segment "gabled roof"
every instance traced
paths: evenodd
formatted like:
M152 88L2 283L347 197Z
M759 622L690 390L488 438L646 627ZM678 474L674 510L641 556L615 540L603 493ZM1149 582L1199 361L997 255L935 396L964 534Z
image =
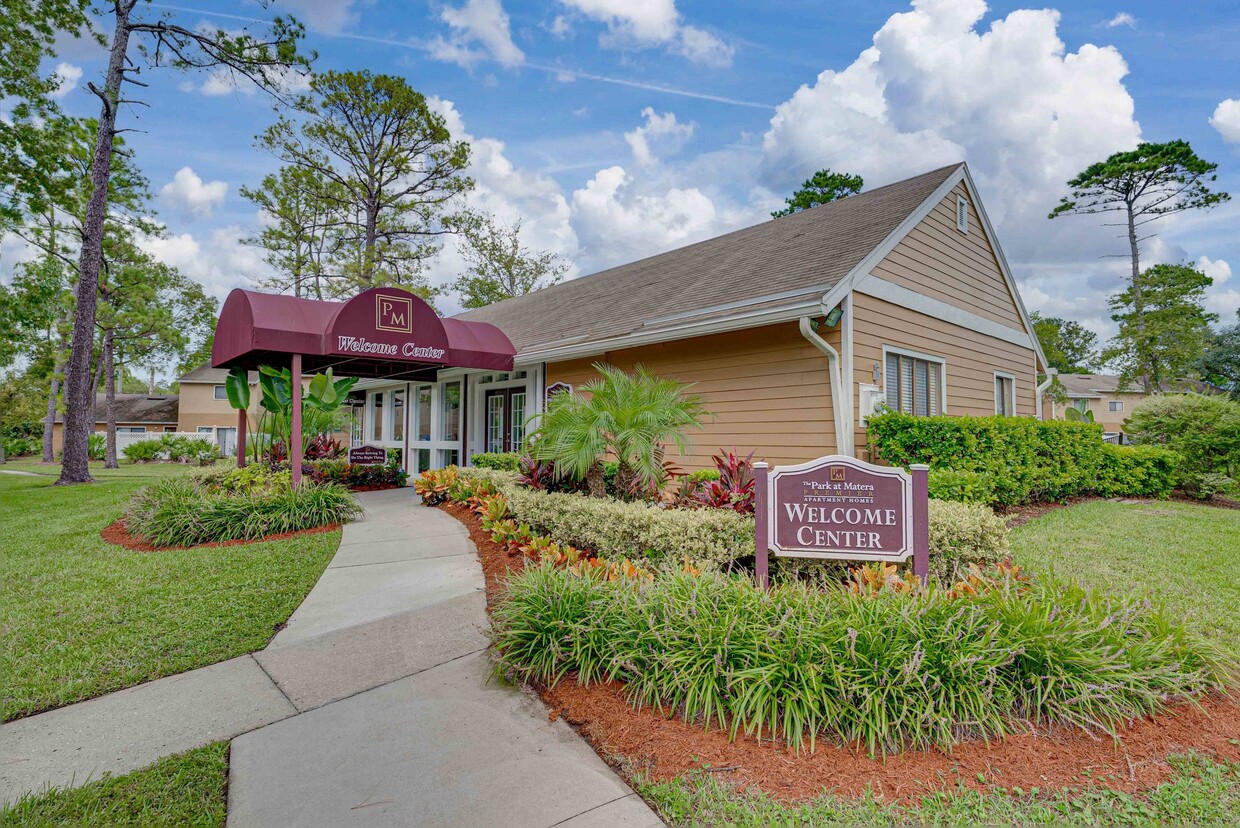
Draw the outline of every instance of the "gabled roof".
M118 424L141 424L174 425L178 423L179 397L174 395L117 394L114 403L115 419ZM95 404L95 419L98 424L104 422L106 417L106 395L97 393ZM54 422L63 422L63 414L58 412Z
M1059 374L1058 379L1069 396L1081 398L1103 394L1124 393L1140 394L1145 392L1139 385L1131 382L1121 389L1120 377L1116 375L1092 374ZM1198 380L1183 379L1172 381L1163 381L1160 390L1164 393L1174 393L1193 392L1209 394L1221 393L1222 389L1209 383Z
M736 306L775 307L826 292L839 283L962 166L955 164L863 193L590 275L460 314L458 319L493 323L505 332L520 354L570 342L604 340L658 327L670 317L699 320L735 311Z

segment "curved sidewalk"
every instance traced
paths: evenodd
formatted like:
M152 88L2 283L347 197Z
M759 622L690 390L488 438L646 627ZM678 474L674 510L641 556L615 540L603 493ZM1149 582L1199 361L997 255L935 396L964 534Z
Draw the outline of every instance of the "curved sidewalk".
M498 678L485 651L487 622L481 570L465 527L443 512L420 507L411 489L363 494L364 519L346 526L339 551L301 606L264 651L4 725L0 730L0 799L8 801L43 786L80 784L104 772L125 773L167 755L230 736L229 825L509 825L514 826L659 825L657 817L564 722L550 722L541 702Z

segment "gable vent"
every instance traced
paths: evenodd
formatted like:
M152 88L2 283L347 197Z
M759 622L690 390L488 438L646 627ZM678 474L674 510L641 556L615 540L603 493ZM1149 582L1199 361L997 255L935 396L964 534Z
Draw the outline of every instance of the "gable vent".
M958 196L956 208L957 218L956 216L958 230L963 233L968 233L968 204L966 200L963 196Z

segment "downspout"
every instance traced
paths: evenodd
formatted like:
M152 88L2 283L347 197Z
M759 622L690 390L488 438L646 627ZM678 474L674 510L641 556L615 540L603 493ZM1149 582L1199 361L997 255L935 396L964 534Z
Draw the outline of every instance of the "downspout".
M851 420L848 414L845 397L843 393L843 383L841 371L840 356L836 349L827 342L813 330L810 317L800 317L799 328L803 337L826 355L828 359L830 389L837 445L837 452L851 456L852 433L850 429Z
M1047 378L1036 387L1036 392L1037 420L1043 420L1043 407L1042 398L1044 393L1053 383L1058 373L1057 369L1047 367ZM1054 403L1052 399L1052 420L1055 416Z

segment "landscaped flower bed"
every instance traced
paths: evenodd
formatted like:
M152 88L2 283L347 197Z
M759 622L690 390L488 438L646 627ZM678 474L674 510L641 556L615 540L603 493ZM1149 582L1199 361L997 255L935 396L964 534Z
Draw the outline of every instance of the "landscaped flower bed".
M356 498L340 485L307 483L297 488L291 487L289 472L273 472L261 466L248 466L242 469L210 473L193 478L174 478L158 482L136 492L131 500L125 519L127 531L143 538L156 547L189 546L238 540L249 540L347 522L362 512Z
M302 472L316 483L330 483L342 485L354 491L371 491L405 487L408 481L408 474L399 463L394 460L385 464L354 464L341 459L330 459L304 463Z

